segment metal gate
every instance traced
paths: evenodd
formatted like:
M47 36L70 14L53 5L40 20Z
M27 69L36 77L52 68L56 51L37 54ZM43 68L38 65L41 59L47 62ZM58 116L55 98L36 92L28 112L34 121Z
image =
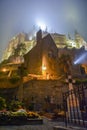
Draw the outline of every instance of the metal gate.
M87 84L81 84L79 85L75 85L73 90L63 93L63 103L65 115L64 119L66 127L68 125L74 125L83 127L87 127Z

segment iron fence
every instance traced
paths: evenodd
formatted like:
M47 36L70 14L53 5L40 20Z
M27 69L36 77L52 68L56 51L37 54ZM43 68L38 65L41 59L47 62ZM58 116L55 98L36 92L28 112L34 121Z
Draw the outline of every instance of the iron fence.
M78 125L82 127L87 127L87 84L78 84L80 85L75 85L74 89L67 92L63 93L63 104L65 115L64 119L66 127L68 124L71 125L69 124L74 125Z

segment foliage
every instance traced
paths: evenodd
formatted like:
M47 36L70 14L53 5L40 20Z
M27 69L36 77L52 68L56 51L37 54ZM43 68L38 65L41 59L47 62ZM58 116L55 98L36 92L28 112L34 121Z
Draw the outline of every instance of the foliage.
M81 83L87 83L87 79L75 79L76 82L74 82L78 84Z
M8 60L5 60L0 63L0 67L8 63Z
M33 111L32 110L34 109L34 105L35 104L31 103L29 105L29 110Z
M16 77L12 77L8 80L13 84L17 83L20 79L20 77L18 76L14 76Z
M4 98L0 97L0 110L2 110L6 108L6 102Z
M10 71L2 72L4 71L0 71L0 78L6 78L8 76L9 72Z
M85 84L86 83L87 85L87 79L81 79L75 78L74 81L75 79L75 84L82 84L80 83ZM65 80L61 80L63 81L61 82L65 84L67 82Z
M21 112L17 111L15 112L11 112L10 115L13 116L25 116L29 118L39 118L40 117L38 113L29 111L30 112Z
M19 43L21 44L18 44L16 48L13 48L13 54L14 56L18 56L22 55L23 56L24 55L26 51L26 47L24 43Z
M9 105L6 105L6 102L4 98L0 97L0 110L3 110L0 112L0 116L1 114L10 116L14 117L18 117L22 116L30 118L40 118L40 115L37 113L32 111L28 111L27 113L26 109L24 109L22 108L23 104L23 103L19 101L13 100L9 103L7 104ZM7 111L6 108L7 107L8 109L9 110L11 111ZM5 109L5 110L4 111L4 109Z
M28 112L27 115L29 118L39 118L40 117L38 113L34 112Z
M9 110L13 111L17 111L19 107L23 105L20 101L18 101L12 100L9 106L8 105L9 109Z
M6 116L9 116L9 120L11 116L11 119L12 119L12 117L16 119L17 118L17 119L20 118L20 119L23 119L22 117L25 117L25 119L36 119L36 118L39 118L40 119L40 115L37 113L36 112L31 112L30 110L29 112L19 112L19 111L16 111L16 112L11 112L11 111L2 111L2 112L0 112L0 115L2 115L6 117ZM21 117L21 118L20 117Z
M67 55L63 54L59 57L58 61L59 69L61 74L67 74L71 72L71 64L72 66L71 56L67 54L65 54Z
M27 113L25 112L21 112L15 111L17 112L11 112L11 114L9 115L14 116L27 116Z
M24 66L23 63L22 65L18 67L18 74L22 77L27 75L27 70Z

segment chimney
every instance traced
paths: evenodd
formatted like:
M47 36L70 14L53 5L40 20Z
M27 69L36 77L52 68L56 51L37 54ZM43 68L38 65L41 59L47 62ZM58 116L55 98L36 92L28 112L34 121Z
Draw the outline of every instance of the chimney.
M40 29L37 33L36 40L38 45L39 42L40 43L41 43L42 37L42 30Z

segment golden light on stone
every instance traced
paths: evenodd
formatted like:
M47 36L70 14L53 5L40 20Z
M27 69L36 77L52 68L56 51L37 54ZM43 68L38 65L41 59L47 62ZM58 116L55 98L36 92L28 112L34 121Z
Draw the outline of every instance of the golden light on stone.
M46 79L46 72L47 68L43 63L42 67L42 71L43 79Z
M8 70L5 68L3 68L2 71L5 72Z
M42 65L42 71L46 70L47 69L45 65Z

